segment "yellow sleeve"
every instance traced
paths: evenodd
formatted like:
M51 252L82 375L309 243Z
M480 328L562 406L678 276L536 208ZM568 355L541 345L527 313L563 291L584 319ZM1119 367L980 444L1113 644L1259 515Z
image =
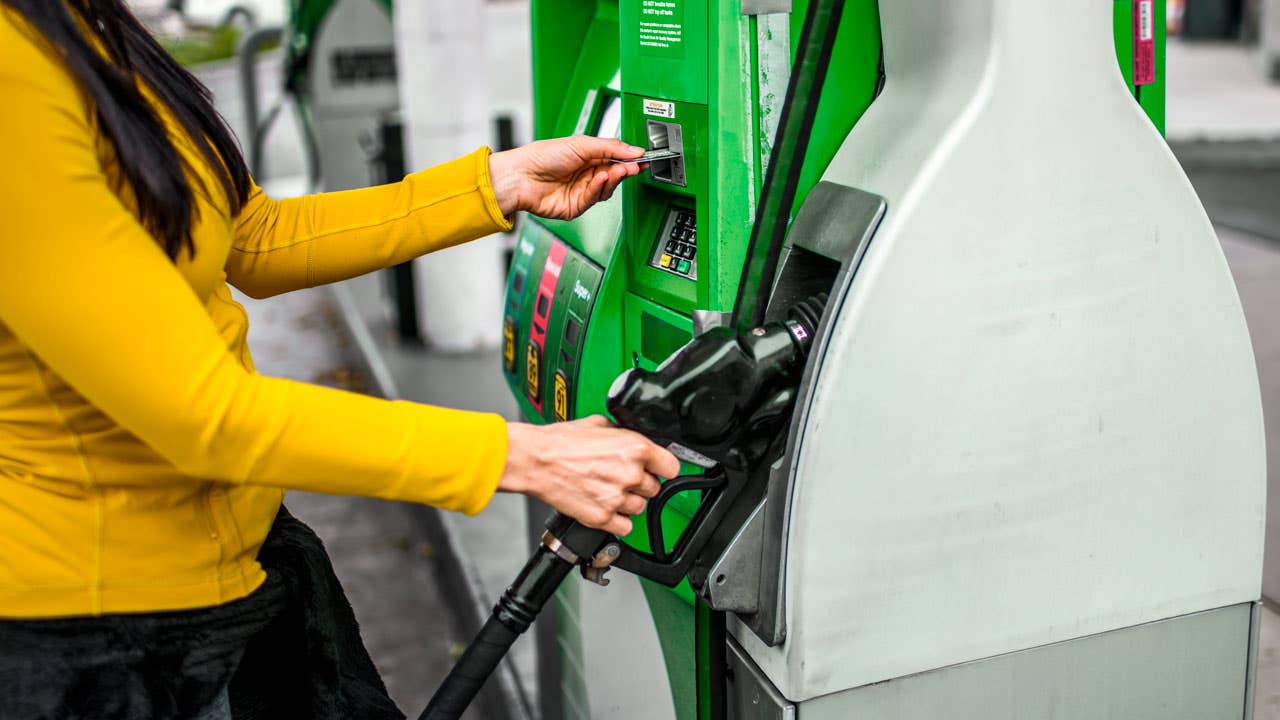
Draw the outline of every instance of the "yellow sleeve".
M249 373L232 357L190 285L110 189L95 152L88 110L70 76L0 13L0 154L0 322L81 395L191 476L240 483L415 501L470 513L479 512L491 497L506 460L506 425L500 417L383 400Z
M273 201L255 185L236 223L236 234L226 266L229 282L250 296L259 298L351 278L405 261L427 253L511 228L511 223L501 214L488 173L489 148L483 147L469 155L410 175L400 182L383 186Z

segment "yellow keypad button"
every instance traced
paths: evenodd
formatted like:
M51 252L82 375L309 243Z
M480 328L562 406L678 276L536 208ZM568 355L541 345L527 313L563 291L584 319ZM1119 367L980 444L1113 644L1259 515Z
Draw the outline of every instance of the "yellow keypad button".
M672 256L668 254L663 254L660 259L660 267L667 268L671 267L672 261L673 260Z

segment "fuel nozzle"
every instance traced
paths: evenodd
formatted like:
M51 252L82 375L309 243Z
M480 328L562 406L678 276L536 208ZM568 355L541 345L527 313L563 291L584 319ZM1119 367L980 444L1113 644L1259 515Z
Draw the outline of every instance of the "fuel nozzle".
M745 483L732 479L768 448L781 424L789 417L799 379L828 296L821 294L790 308L785 319L739 334L727 328L716 328L693 339L653 372L632 369L619 378L609 392L607 407L622 426L635 430L670 448L678 457L710 469L705 473L669 479L647 507L649 553L633 549L612 536L557 513L550 520L542 542L495 607L490 617L422 713L419 720L453 720L463 713L519 635L526 630L570 570L580 566L586 578L605 585L604 572L614 566L673 588L685 578L730 511ZM702 505L671 548L663 539L662 510L671 498L690 489L704 492Z
M641 433L669 449L681 459L707 468L733 460L733 455L762 450L790 410L801 373L828 297L823 292L791 307L782 321L768 323L741 334L725 327L715 328L693 339L654 371L632 369L620 376L608 393L607 409L621 425Z

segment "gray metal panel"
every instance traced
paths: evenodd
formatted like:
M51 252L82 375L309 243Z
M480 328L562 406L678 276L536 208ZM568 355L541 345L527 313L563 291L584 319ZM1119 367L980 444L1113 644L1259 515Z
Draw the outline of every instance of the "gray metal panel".
M1248 666L1246 676L1246 685L1243 716L1245 720L1253 720L1257 687L1257 672L1261 630L1262 621L1261 616L1263 607L1261 602L1252 603L1251 618L1250 641L1248 655Z
M768 311L770 320L776 320L785 309L819 291L829 292L831 297L814 339L811 357L803 376L783 458L770 469L765 501L715 566L712 577L726 576L724 582L716 582L708 598L714 608L717 597L725 599L725 609L742 610L744 593L758 596L755 611L738 618L769 646L779 645L786 637L784 583L787 539L789 535L792 465L808 416L816 370L820 365L829 341L832 319L839 314L842 300L849 290L859 264L887 208L884 198L855 188L824 181L814 186L789 231ZM811 266L814 255L838 264L834 278L824 277ZM758 574L742 571L749 566L741 556L746 551L760 556Z
M748 615L758 613L760 605L760 585L762 557L764 503L760 502L755 508L708 574L703 594L710 607L717 610L733 612Z
M1244 148L1234 148L1229 163L1196 146L1178 153L1179 160L1191 166L1190 173L1215 221L1255 233L1265 230L1276 231L1270 239L1280 242L1280 206L1274 205L1275 188L1280 185L1280 144L1268 151L1256 143L1238 143ZM1264 417L1270 420L1280 416L1280 364L1273 360L1280 357L1280 327L1276 313L1280 305L1280 285L1274 281L1280 274L1280 246L1224 227L1219 227L1218 234L1242 301L1257 360ZM1265 422L1268 476L1266 498L1266 524L1262 596L1271 601L1280 601L1280 422ZM1251 205L1270 207L1267 213L1239 212L1242 201ZM1245 171L1246 163L1270 164L1276 171ZM1258 188L1252 196L1242 194L1250 187Z
M727 638L726 662L728 667L726 683L727 697L726 717L735 720L796 720L796 707L778 692L733 638Z
M817 698L799 706L798 720L939 720L1222 720L1238 720L1243 714L1254 603L1242 604L976 661Z
M742 9L743 15L762 15L780 13L790 13L792 10L792 4L791 0L743 0Z
M639 580L629 573L614 572L608 589L601 587L574 575L564 583L560 594L562 615L560 627L563 656L566 661L566 689L578 695L575 708L566 707L566 716L586 719L609 718L616 720L676 720L680 715L676 707L656 621ZM581 684L575 688L569 682L571 674Z
M877 191L891 208L875 234L831 331L798 454L786 559L786 643L770 648L736 627L735 635L784 695L798 702L877 682L1258 598L1265 496L1264 436L1257 377L1245 320L1211 225L1172 155L1116 74L1110 3L1049 3L1018 0L895 0L880 4L888 82L828 168L824 179Z

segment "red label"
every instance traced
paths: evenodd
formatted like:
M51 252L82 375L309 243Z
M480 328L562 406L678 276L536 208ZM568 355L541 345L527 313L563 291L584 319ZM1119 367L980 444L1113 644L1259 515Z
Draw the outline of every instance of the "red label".
M1155 83L1155 0L1133 0L1133 24L1134 54L1133 83L1135 87Z
M540 280L531 323L529 345L527 349L526 368L526 393L534 407L541 413L542 407L541 359L544 351L547 326L556 288L567 252L567 247L561 242L555 239L552 243Z

